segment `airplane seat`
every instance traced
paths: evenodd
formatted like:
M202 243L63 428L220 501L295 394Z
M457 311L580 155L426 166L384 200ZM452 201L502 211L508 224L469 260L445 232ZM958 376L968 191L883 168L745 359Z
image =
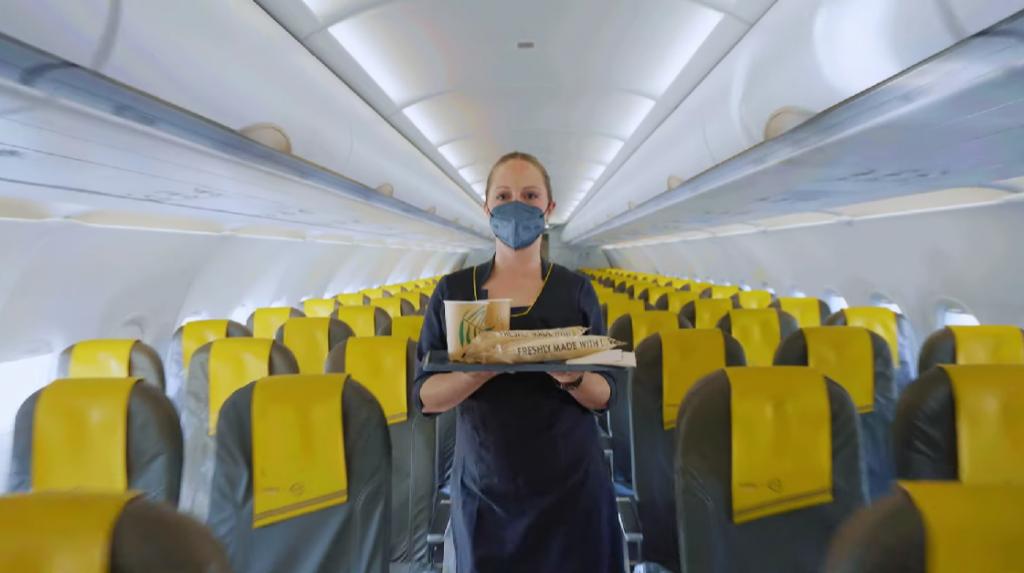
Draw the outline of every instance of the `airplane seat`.
M390 561L394 564L425 564L429 562L427 538L437 496L436 469L436 429L434 419L409 409L409 396L415 379L416 345L407 337L351 338L334 349L329 356L326 366L328 372L347 373L372 393L383 408L391 444L391 542Z
M629 404L633 427L633 470L632 481L636 495L638 515L643 534L642 555L649 568L654 562L675 572L680 571L674 491L673 459L675 450L676 414L688 391L698 380L722 368L746 365L742 347L734 338L718 329L680 329L651 335L636 346L636 366Z
M900 490L856 514L844 524L831 542L824 573L998 573L1024 570L1024 553L1019 518L1024 510L1024 488L1013 486L969 486L953 483L927 483L901 482Z
M20 406L15 419L9 488L11 492L79 490L121 494L129 490L143 491L147 498L168 503L177 508L182 475L183 449L182 433L175 408L161 390L135 377L59 379L34 393Z
M897 398L891 352L887 343L882 337L869 330L857 327L815 327L802 329L784 339L775 356L775 366L810 366L841 385L850 395L860 414L861 437L871 500L890 494L895 475L895 465L892 449L892 425L895 417Z
M640 313L648 310L647 304L643 301L615 298L607 301L601 305L602 312L606 325L606 329L610 329L613 324L621 317L633 313Z
M370 304L370 299L364 293L353 293L349 294L339 294L334 297L341 306L362 306Z
M386 311L391 319L403 316L411 316L417 314L417 309L412 302L399 297L396 294L396 297L384 299L378 299L371 302L371 305Z
M718 328L730 334L743 346L748 365L753 366L771 366L777 349L783 340L800 329L795 319L787 313L773 309L745 309L731 310L721 318L717 324Z
M418 292L404 292L397 295L401 300L406 301L411 305L411 311L407 311L405 315L419 315L425 308L425 307L429 302L429 297L422 293Z
M408 338L414 342L418 342L419 336L423 327L425 317L420 315L404 316L395 318L377 333L378 336L391 336Z
M1003 484L1024 485L1024 459L1019 453L1024 436L1024 365L941 365L927 371L904 391L899 400L893 429L894 449L897 477L904 480L958 480L968 485Z
M718 322L732 310L736 307L730 298L708 299L710 298L695 298L694 300L685 304L679 314L696 328L717 328Z
M918 373L923 374L936 365L949 364L965 365L974 364L1024 364L1024 330L1013 326L985 325L983 326L947 326L931 334L925 341L920 352Z
M167 376L170 383L167 392L175 396L178 389L184 384L190 362L195 351L206 343L225 338L244 337L251 337L252 333L243 325L237 322L229 320L200 320L187 323L175 330L168 354ZM175 404L179 409L181 404Z
M275 340L289 349L296 359L300 374L323 374L325 362L331 350L347 339L355 336L354 331L345 323L333 318L307 318L292 318L280 327L275 335Z
M318 573L330 571L381 573L388 572L391 460L387 426L381 406L370 392L347 374L269 376L243 386L226 399L217 423L217 449L208 525L224 546L235 573Z
M342 307L337 310L333 317L343 322L353 330L357 337L373 337L383 329L387 328L391 321L391 316L383 309L377 306L360 306Z
M306 317L317 318L330 317L336 309L341 306L340 302L334 297L329 299L308 299L303 302L303 312Z
M743 291L741 290L731 296L736 307L743 309L760 309L769 308L775 300L774 296L771 292L763 290L757 290Z
M307 316L303 312L291 307L269 307L256 309L247 319L246 326L252 334L253 338L269 339L273 339L278 329L288 320L292 318L301 318Z
M707 282L692 282L685 286L684 286L682 290L692 292L697 294L698 298L710 298L710 289L715 286L713 283ZM705 293L709 293L706 296Z
M145 382L158 388L162 391L166 391L165 375L162 361L156 350L140 340L126 339L96 339L78 342L65 349L60 355L58 361L57 378L140 378Z
M826 320L832 313L827 303L816 298L800 297L783 297L772 302L770 306L788 313L794 317L802 328L806 328L824 326Z
M163 504L148 500L134 492L122 494L48 492L0 496L0 570L23 573L75 572L80 573L231 573L231 568L223 549L208 529L201 524Z
M739 285L713 285L700 291L700 298L711 299L727 299L732 298L741 291Z
M810 367L742 367L722 369L700 380L689 391L676 417L675 491L681 571L687 573L816 573L821 570L830 538L845 519L868 501L863 469L857 411L847 391Z
M193 356L185 383L176 401L183 406L180 415L185 450L179 509L203 522L206 518L210 501L210 489L214 471L217 423L222 405L233 392L249 383L267 376L298 374L299 366L295 357L287 347L271 338L226 338L209 343L198 349Z
M633 443L629 401L635 372L631 370L614 373L619 391L619 399L608 413L608 419L612 456L613 478L618 483L630 488L632 483L632 453ZM609 330L609 337L626 344L620 349L630 352L643 340L658 333L673 331L683 328L691 328L691 325L677 314L667 311L647 311L628 314L617 319Z
M369 299L374 300L384 298L391 298L392 294L382 288L376 289L367 289L362 291Z
M687 291L672 291L674 292L664 293L655 300L649 303L657 310L666 310L677 313L681 312L685 305L699 298L699 293Z
M901 394L903 390L916 376L916 364L913 359L913 335L910 323L903 315L883 307L851 307L832 314L826 321L826 326L858 326L874 331L885 339L889 343L895 365L897 394Z

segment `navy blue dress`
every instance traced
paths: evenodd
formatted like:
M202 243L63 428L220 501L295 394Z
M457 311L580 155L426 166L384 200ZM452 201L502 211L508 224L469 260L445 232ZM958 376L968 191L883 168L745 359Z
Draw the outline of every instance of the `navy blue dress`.
M457 407L456 442L451 482L452 502L452 529L458 573L624 573L623 543L611 479L599 441L594 412L581 405L547 373L518 373L497 375ZM604 335L606 330L596 293L588 279L563 267L542 262L542 273L547 276L544 288L532 308L513 308L510 328L518 330L587 326L590 334ZM447 349L443 300L482 300L488 297L482 286L489 277L492 262L445 276L438 284L427 309L417 351L419 363L428 350ZM431 374L418 369L412 399L421 412L420 387ZM616 400L616 387L607 376L612 391L609 406Z

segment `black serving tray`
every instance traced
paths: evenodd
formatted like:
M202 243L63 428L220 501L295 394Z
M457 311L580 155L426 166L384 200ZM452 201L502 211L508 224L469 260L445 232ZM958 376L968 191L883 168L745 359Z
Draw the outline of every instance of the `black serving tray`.
M556 361L538 363L516 364L467 364L450 361L447 350L436 350L428 352L423 361L423 370L427 372L472 372L476 371L499 372L551 372L555 371L576 372L611 372L628 370L628 367L591 364L577 364L571 365Z

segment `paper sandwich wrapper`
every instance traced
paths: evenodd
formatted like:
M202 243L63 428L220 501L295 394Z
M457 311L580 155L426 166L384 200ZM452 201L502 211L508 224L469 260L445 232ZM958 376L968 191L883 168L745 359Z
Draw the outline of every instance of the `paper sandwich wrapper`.
M466 348L480 333L490 331L505 331L510 329L511 299L493 299L481 301L444 301L448 351L450 360L457 361L462 359Z

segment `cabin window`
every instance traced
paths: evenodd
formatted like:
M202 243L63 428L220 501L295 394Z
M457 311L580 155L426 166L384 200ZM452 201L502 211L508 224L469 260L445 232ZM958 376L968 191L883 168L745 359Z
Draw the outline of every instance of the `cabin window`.
M806 298L806 293L794 286L790 288L789 296L795 298Z
M6 492L12 449L15 418L19 408L25 400L35 392L48 384L53 378L55 372L56 354L46 354L28 358L0 363L0 492Z
M205 312L190 313L183 321L182 319L181 325L187 324L191 322L209 320L210 318L209 314Z
M835 313L844 309L849 308L849 305L844 297L834 291L826 291L826 296L825 301L832 313Z
M231 320L245 325L254 308L247 304L243 304L235 309L232 313L230 317Z
M774 288L770 286L767 282L763 282L765 283L762 283L762 290L767 291L773 295L777 294Z
M751 291L752 289L749 284L745 282L741 282L739 286L740 290L745 291Z
M981 324L979 320L972 314L963 308L956 306L948 306L944 305L939 308L938 327L943 328L949 326L977 326Z
M899 305L883 295L875 293L871 297L871 305L887 308L899 314L903 314L901 307Z

